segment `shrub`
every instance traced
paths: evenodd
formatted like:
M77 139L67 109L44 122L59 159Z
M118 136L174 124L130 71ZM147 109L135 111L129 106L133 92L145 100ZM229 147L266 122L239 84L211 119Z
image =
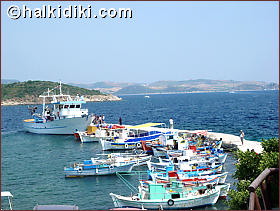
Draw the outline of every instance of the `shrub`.
M239 150L233 155L237 158L236 171L233 177L239 180L238 183L233 184L236 186L236 190L230 190L228 194L228 199L226 203L229 207L229 209L238 210L244 210L248 209L248 205L249 193L248 188L251 183L267 168L279 168L279 138L271 138L273 139L264 140L262 141L263 152L260 154L250 151L243 152ZM279 189L278 182L279 180L277 176L275 183L270 185L271 190L270 194L272 198L273 206L279 205ZM257 190L257 194L259 197L261 196L259 188Z

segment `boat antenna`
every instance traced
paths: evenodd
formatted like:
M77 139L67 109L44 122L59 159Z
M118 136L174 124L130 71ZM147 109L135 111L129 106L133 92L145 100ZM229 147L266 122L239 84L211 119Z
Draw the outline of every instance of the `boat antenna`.
M61 80L59 83L59 87L60 95L62 95L61 84Z

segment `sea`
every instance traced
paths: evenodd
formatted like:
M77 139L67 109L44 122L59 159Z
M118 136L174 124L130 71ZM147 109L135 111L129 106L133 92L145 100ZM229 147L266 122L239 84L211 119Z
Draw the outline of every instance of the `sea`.
M31 117L26 104L17 106L1 106L1 191L9 191L14 195L13 202L14 209L25 210L32 210L35 205L59 204L76 205L82 210L106 210L114 207L112 200L108 193L114 193L124 195L131 195L131 191L116 175L108 176L99 176L79 178L65 178L63 170L65 166L69 166L71 162L81 161L98 156L103 152L99 143L82 143L75 141L74 135L40 135L24 132L21 120ZM279 91L254 91L256 92L214 93L161 94L155 95L150 95L150 98L146 98L142 95L121 96L123 100L112 102L90 102L85 105L89 112L99 115L105 115L105 121L109 123L118 123L120 116L124 124L135 125L150 122L160 122L168 124L170 118L174 119L174 128L192 130L200 129L217 132L239 135L241 128L245 134L245 139L255 141L273 137L279 137ZM227 182L231 183L234 189L234 176L236 160L230 152L223 170L229 172ZM212 210L228 209L224 200L220 200L213 206L209 206L198 209ZM139 175L126 176L127 180L137 187ZM144 166L134 170L145 171L148 169ZM38 105L39 112L42 107Z

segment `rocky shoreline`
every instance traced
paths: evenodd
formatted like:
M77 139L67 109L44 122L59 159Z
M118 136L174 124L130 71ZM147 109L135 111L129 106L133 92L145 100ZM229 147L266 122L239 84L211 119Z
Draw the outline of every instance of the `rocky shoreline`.
M23 99L18 98L8 99L10 100L1 101L1 106L5 106L24 105L33 105L42 104L42 99L40 98L31 97L27 97ZM87 102L95 102L114 101L121 101L122 99L122 98L115 96L111 94L108 94L104 95L91 95L93 96L88 95L84 96L84 100ZM45 103L49 103L51 102L47 102ZM74 99L74 96L73 97Z

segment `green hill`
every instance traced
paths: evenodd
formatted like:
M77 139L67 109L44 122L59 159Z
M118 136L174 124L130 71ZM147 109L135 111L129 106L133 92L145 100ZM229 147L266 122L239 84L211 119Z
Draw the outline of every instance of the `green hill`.
M51 89L59 85L57 83L49 81L28 81L26 82L19 82L8 84L1 84L1 101L3 101L13 99L22 99L20 100L39 98L39 96L48 90L48 88ZM64 94L68 94L72 96L77 95L77 94L81 96L82 95L88 96L97 95L105 95L99 91L86 89L64 84L62 84L62 93ZM57 93L58 95L58 91L57 89Z

